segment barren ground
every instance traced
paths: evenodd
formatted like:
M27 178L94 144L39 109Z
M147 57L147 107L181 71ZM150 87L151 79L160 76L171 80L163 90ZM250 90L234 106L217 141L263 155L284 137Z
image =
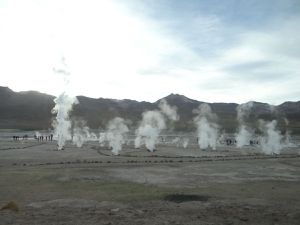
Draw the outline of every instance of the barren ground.
M111 156L109 150L94 142L89 142L79 149L70 144L62 151L57 151L55 142L40 143L33 140L21 141L0 140L0 207L5 206L8 202L13 201L19 206L19 212L8 209L0 210L0 224L105 224L152 225L175 224L190 225L203 224L207 225L240 224L271 224L296 225L300 224L300 168L299 147L285 149L280 156L265 156L256 149L249 147L239 150L234 147L223 146L214 151L201 151L195 146L190 146L186 149L172 145L160 145L154 153L148 152L144 149L135 149L131 146L126 146L120 156Z

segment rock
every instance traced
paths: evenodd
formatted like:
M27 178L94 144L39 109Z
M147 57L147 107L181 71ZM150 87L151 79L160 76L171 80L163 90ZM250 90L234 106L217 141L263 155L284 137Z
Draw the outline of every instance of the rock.
M242 221L247 221L250 220L246 217L240 217L239 219Z
M116 209L111 209L111 212L119 212L120 209L118 208L114 208Z
M18 212L20 211L19 206L13 201L11 201L5 205L0 209L3 210L9 210L13 211Z

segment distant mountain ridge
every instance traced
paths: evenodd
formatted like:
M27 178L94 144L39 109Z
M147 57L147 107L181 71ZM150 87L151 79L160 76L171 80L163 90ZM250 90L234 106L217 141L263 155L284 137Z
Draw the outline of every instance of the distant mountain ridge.
M108 121L114 117L119 116L131 122L131 127L137 127L142 117L142 113L148 110L153 110L158 109L159 102L164 98L171 106L176 106L180 117L179 121L172 124L172 128L176 131L190 131L194 130L193 119L196 115L192 112L203 102L189 98L185 96L177 94L171 94L153 103L143 101L139 102L134 100L125 99L121 100L101 98L96 99L83 96L76 96L80 103L75 105L71 116L75 119L82 119L86 121L88 126L96 129L100 127L104 129ZM35 91L15 92L7 87L0 87L0 129L50 129L54 116L51 111L54 106L54 96L41 93ZM270 111L269 105L265 103L254 102L253 108L253 112L250 116L249 122L255 124L257 120L261 118L266 120L277 119L282 130L287 129L284 121L284 117L290 121L288 128L295 133L300 133L300 101L296 102L285 102L275 107L275 113ZM234 132L238 125L236 118L236 107L239 105L235 103L208 103L211 107L213 112L217 114L219 119L217 121L221 128L228 132Z

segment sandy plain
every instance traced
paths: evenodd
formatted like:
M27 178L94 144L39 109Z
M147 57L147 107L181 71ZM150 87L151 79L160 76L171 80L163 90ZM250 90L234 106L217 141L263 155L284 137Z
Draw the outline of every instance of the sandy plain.
M18 210L8 208L0 211L0 224L99 224L160 225L164 224L189 225L203 224L207 225L240 224L280 224L289 225L300 224L300 161L299 146L284 149L281 155L265 155L256 147L249 146L239 149L233 146L218 146L217 150L201 151L195 143L191 143L186 149L171 143L162 143L157 146L157 151L150 153L145 148L135 149L132 144L126 145L119 156L112 156L110 150L106 147L100 147L98 142L89 142L84 144L82 148L78 148L68 142L63 151L56 151L56 142L38 142L34 140L14 141L10 139L1 139L0 144L0 208L12 201L17 204Z

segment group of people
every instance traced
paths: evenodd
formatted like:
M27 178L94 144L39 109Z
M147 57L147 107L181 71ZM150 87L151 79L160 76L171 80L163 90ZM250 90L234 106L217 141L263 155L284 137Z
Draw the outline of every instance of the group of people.
M53 141L53 134L49 134L51 135L47 135L43 136L45 135L39 135L41 136L34 135L34 139L38 140L39 142L46 141Z
M20 136L13 136L13 140L16 141L20 140ZM22 135L22 140L27 140L28 139L28 135L24 135L23 137Z
M53 141L53 134L49 134L51 135L34 135L34 139L40 142L41 140L41 142L44 141ZM14 142L15 141L19 141L20 139L24 140L28 140L29 135L28 137L28 135L23 135L22 137L15 135L13 137Z
M238 142L234 139L228 139L230 138L226 139L226 144L229 145L233 145L237 143Z
M225 140L227 146L228 145L234 145L238 142L234 139L226 138L228 139ZM257 140L249 140L249 145L253 146L254 145L258 145L259 143L259 141Z

